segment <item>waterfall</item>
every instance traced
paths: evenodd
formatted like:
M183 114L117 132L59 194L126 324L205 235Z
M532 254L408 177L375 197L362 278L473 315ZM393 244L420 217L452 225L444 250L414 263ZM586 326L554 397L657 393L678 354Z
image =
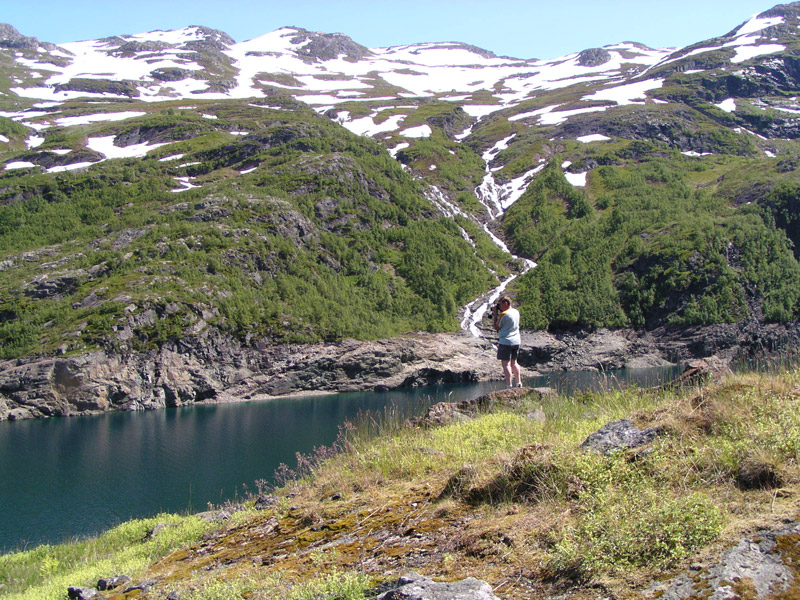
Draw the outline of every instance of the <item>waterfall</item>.
M506 244L489 229L489 223L501 218L506 210L521 197L530 182L544 167L544 159L534 168L502 185L498 184L494 177L494 172L499 169L492 169L491 162L508 144L516 134L513 134L497 143L482 155L486 165L486 173L481 184L475 190L475 194L480 203L485 207L490 221L481 225L492 241L504 252L511 254ZM513 255L512 257L523 264L520 272L509 276L490 292L474 300L462 308L463 313L461 328L476 337L483 337L478 327L489 309L495 304L507 287L513 280L536 266L536 262Z

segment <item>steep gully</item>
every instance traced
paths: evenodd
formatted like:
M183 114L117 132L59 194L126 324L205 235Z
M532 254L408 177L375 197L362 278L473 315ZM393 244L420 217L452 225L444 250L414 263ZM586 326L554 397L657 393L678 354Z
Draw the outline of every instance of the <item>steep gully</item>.
M428 190L428 197L445 214L452 217L458 215L477 222L496 245L502 250L510 254L517 263L521 265L521 269L502 280L500 284L489 292L480 296L462 308L461 328L476 338L484 337L479 326L487 312L513 280L536 266L534 261L511 254L506 244L491 230L490 225L499 220L510 206L521 197L532 177L543 168L542 164L505 184L497 184L493 173L503 167L492 168L492 162L502 150L506 148L516 133L496 143L482 155L486 165L486 173L481 184L475 191L476 197L485 208L488 218L485 223L481 223L473 216L465 213L452 203L448 201L442 191L431 185ZM462 234L469 243L474 245L468 234L462 228ZM470 134L471 128L458 136L457 139L462 139Z

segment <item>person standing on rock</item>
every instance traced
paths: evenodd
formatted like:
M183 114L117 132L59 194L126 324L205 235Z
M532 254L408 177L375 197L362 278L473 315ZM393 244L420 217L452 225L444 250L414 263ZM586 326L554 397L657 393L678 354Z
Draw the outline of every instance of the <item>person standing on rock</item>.
M493 325L498 334L498 341L497 358L501 361L507 387L513 387L516 383L517 387L522 387L521 375L517 361L521 340L519 327L520 317L519 311L512 307L510 298L504 295L494 307L494 314Z

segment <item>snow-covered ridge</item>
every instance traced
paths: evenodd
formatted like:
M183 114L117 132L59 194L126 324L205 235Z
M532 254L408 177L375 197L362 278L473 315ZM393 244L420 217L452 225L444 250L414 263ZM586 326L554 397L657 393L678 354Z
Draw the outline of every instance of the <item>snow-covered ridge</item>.
M636 44L626 43L605 47L611 59L600 65L581 65L577 54L544 61L499 57L487 51L457 42L430 43L368 49L356 60L345 50L359 46L341 34L322 34L286 27L238 44L220 32L200 27L190 27L174 31L160 31L64 44L56 51L60 60L51 62L44 52L36 58L18 56L18 63L46 77L42 83L15 86L12 91L22 97L53 101L63 101L78 97L115 97L114 90L80 91L66 89L71 81L91 79L134 83L138 100L157 101L186 97L198 99L246 98L264 96L264 86L284 88L310 104L328 107L354 100L372 101L377 94L370 92L388 84L406 97L424 98L447 94L466 102L474 92L493 90L498 103L475 110L485 114L517 103L539 91L556 89L580 82L610 80L623 76L622 69L646 68L663 59L669 51L651 50ZM236 74L234 81L216 87L206 69L203 42L208 42L218 56L228 61ZM343 50L337 55L323 60L307 50L319 40L325 41L327 50L335 52L341 42Z
M60 48L42 44L37 52L17 53L15 60L39 80L19 81L11 91L18 96L58 102L80 97L132 98L153 102L188 97L199 100L262 97L269 86L281 88L322 111L353 100L369 102L391 90L392 98L445 98L463 105L472 116L482 117L545 92L579 84L603 82L619 86L655 67L716 50L732 50L732 64L783 51L787 47L774 37L788 19L773 11L752 17L726 36L680 51L673 48L653 49L628 41L545 60L506 57L459 42L432 42L388 47L364 48L343 34L314 32L288 26L239 43L220 31L197 26L171 31L157 31L63 44ZM124 91L112 86L74 86L74 80L102 80L133 85ZM472 93L491 93L492 102L471 102ZM352 127L371 131L375 128L364 121ZM226 63L227 75L208 65Z
M785 23L783 16L767 17L756 14L726 37L720 38L714 43L705 44L687 51L678 51L655 65L657 67L661 67L689 57L701 55L718 50L733 49L735 54L730 60L733 64L740 63L761 56L773 54L784 51L786 46L779 43L769 43L776 41L766 35L764 30Z

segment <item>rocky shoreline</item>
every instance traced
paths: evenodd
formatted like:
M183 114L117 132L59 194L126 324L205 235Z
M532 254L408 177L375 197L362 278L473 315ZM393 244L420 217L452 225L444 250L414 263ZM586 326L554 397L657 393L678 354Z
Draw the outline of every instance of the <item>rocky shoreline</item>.
M144 410L204 403L230 402L325 392L379 391L433 384L498 380L501 375L490 339L476 338L464 333L450 334L415 333L379 341L346 340L335 343L273 346L265 343L246 345L211 328L199 336L172 341L147 354L121 355L98 351L75 356L60 356L0 361L0 421L93 414L111 411ZM722 325L676 330L663 329L651 331L597 329L593 331L524 332L519 362L527 376L561 370L641 368L680 364L692 359L718 356L728 361L752 357L787 356L800 346L800 323L776 325Z

